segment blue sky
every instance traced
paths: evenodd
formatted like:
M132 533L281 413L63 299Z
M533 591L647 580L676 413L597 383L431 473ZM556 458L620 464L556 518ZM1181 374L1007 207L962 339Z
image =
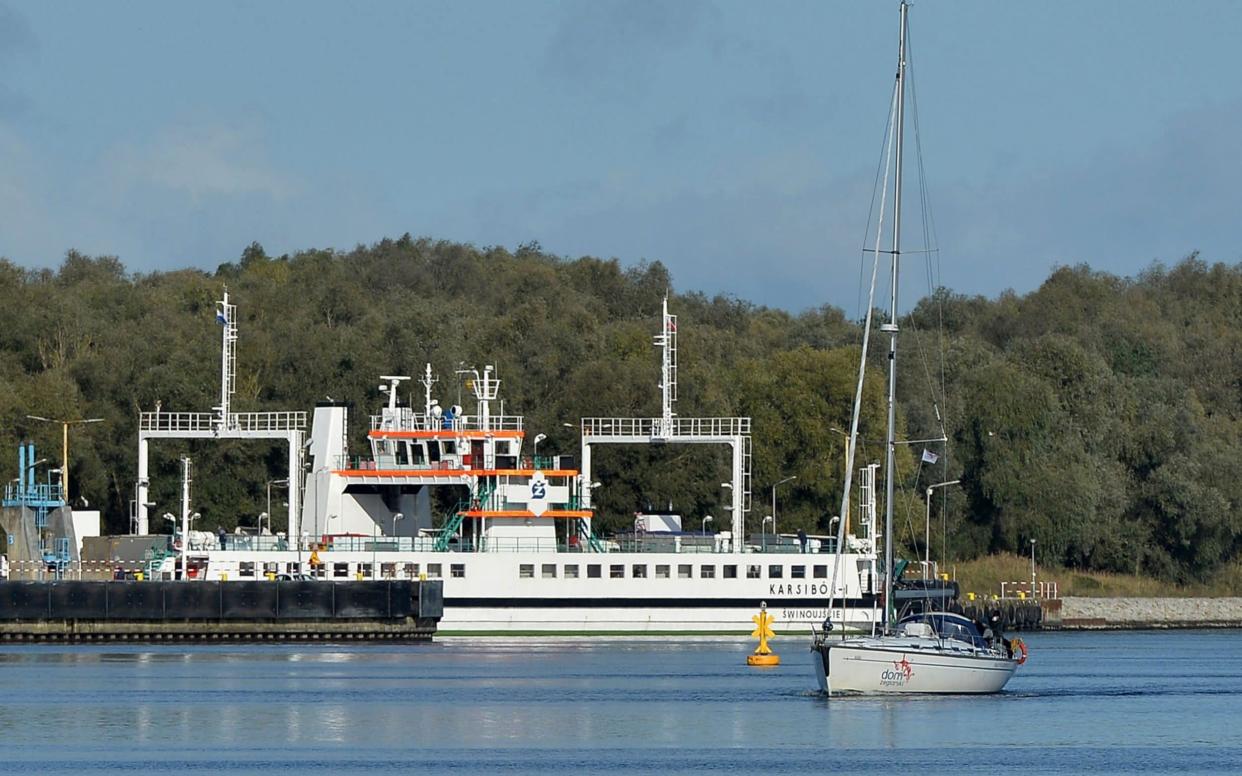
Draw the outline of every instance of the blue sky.
M273 254L314 247L346 248L405 233L511 248L535 239L553 253L664 261L678 289L722 293L794 310L827 303L858 311L860 254L895 62L896 2L755 2L740 0L314 3L20 2L0 2L0 254L26 266L57 266L68 248L118 255L132 271L219 265L257 239ZM1054 265L1079 262L1126 276L1200 249L1205 260L1237 263L1242 87L1235 54L1242 4L1227 2L1011 2L922 0L911 10L913 56L930 203L936 215L943 283L959 292L991 294L1034 289ZM906 298L925 293L920 270L907 272Z

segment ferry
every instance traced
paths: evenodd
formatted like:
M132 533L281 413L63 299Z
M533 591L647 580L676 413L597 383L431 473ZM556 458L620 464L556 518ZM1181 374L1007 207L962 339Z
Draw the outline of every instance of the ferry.
M683 418L676 413L677 322L664 300L661 329L653 341L661 351L662 416L650 418L584 418L580 420L581 457L537 455L541 434L534 434L529 455L524 417L498 413L500 380L492 366L458 372L473 398L473 407L443 406L432 394L437 380L429 363L421 374L422 408L416 412L400 395L410 376L383 375L384 406L369 419L368 453L353 456L348 448L348 407L328 400L315 406L308 441L303 445L304 413L236 413L229 411L237 314L226 294L217 311L223 334L221 404L210 413L143 412L140 421L137 533L146 533L147 445L161 438L285 437L290 454L289 530L248 535L191 531L189 460L185 464L181 524L167 551L152 558L148 575L158 579L243 580L288 579L443 579L444 606L439 634L720 635L749 633L751 618L765 603L778 632L804 634L827 619L867 633L882 615L876 554L874 468L863 470L856 530L846 529L844 552L837 553L836 538L767 534L765 520L758 535L745 533L750 501L750 418ZM612 536L599 536L593 527L591 454L604 444L724 444L733 451L728 528L694 515L687 526L675 513L636 514L631 530ZM446 490L456 505L444 511Z

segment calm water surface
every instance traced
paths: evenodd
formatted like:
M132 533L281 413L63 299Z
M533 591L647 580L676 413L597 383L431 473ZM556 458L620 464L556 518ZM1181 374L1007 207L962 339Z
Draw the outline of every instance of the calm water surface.
M495 772L524 773L744 771L748 773L879 772L915 768L949 772L1242 772L1242 632L1216 632L1052 633L1030 635L1031 658L1000 696L880 699L817 696L805 639L784 638L773 643L785 663L777 669L750 669L743 664L750 643L678 640L446 640L424 646L0 647L0 769L28 773L164 772L301 773Z

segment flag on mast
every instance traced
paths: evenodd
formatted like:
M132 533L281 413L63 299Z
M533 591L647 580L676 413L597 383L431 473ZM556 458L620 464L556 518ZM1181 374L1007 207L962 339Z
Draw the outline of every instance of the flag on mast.
M922 462L933 464L937 463L939 456L925 448L922 453Z

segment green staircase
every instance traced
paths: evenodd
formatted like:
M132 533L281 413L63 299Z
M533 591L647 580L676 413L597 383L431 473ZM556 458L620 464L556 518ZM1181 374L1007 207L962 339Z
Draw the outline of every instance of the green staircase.
M451 541L457 534L464 520L464 513L472 509L479 509L486 508L494 490L495 485L489 485L479 492L477 497L460 501L446 517L442 529L433 546L434 550L438 552L447 551Z
M598 538L588 526L587 521L581 519L576 521L578 530L578 535L580 540L586 543L590 551L600 553L605 552L603 545Z

